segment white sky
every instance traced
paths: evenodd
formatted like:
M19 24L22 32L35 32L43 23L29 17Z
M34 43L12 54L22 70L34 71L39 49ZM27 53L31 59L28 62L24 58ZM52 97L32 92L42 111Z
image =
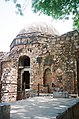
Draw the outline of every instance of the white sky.
M14 2L5 2L5 0L1 0L0 3L0 51L9 51L9 48L10 44L12 41L23 27L28 24L28 23L41 21L53 24L53 26L57 29L60 34L62 34L72 30L72 21L71 19L64 22L62 21L56 21L54 20L50 17L48 17L44 15L38 16L38 15L33 13L30 8L30 6L27 6L26 10L24 12L24 16L17 15L15 12L15 7L13 3ZM28 0L30 1L32 0Z

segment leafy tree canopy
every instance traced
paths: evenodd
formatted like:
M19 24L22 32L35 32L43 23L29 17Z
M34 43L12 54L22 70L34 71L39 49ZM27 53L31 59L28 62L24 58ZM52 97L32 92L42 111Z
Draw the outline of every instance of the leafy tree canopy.
M49 16L51 16L55 19L69 19L69 16L72 15L73 23L73 28L75 29L79 29L79 0L32 0L32 10L36 13L38 12L43 13ZM18 11L18 14L23 15L23 8L21 8L26 6L26 2L30 0L25 0L25 6L21 6L23 5L17 2L20 0L10 0L13 1ZM7 1L11 1L9 0L4 0Z
M19 0L5 0L6 2L10 1L14 1L12 2L14 3L16 8L17 8L17 12L15 13L22 15L23 15L22 9L22 5L17 1Z
M32 0L32 8L34 12L38 12L43 13L49 16L51 16L55 19L69 19L69 16L72 15L74 29L79 29L79 0Z

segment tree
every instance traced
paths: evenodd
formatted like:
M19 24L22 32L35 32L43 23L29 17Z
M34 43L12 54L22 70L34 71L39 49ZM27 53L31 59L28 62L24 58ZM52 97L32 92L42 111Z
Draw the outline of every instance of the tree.
M47 14L45 15L51 16L55 19L69 19L69 16L72 15L73 23L74 29L78 29L79 27L79 0L32 0L32 8L35 13L39 12L42 13Z
M69 16L72 15L73 23L73 28L75 29L79 29L79 0L32 0L32 10L36 13L38 12L46 14L46 15L51 16L55 19L69 19ZM21 15L23 15L23 11L28 4L28 1L30 0L25 0L23 6L21 5L23 4L18 3L18 0L10 0L14 2L15 6L16 7L18 12L17 13ZM11 1L9 0L4 0L7 1Z
M10 1L13 1L13 4L14 2L16 9L17 7L17 12L15 13L22 15L23 15L23 11L22 13L23 9L22 11L22 5L20 3L19 4L17 0L13 0ZM9 1L11 0L4 0L7 2Z

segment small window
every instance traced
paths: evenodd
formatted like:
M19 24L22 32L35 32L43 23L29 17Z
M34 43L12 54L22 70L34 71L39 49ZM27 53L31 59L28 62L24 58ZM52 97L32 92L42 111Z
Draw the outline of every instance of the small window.
M19 59L19 66L25 66L23 67L27 66L30 66L30 58L27 56L21 56Z

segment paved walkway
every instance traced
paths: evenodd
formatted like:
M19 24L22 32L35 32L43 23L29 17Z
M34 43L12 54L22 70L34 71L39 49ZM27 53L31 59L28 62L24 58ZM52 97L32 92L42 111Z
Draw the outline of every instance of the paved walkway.
M25 100L18 101L11 103L11 118L9 119L56 119L56 116L61 113L65 111L66 111L67 107L68 108L77 102L79 102L79 98L75 99L61 98L54 98L50 96L51 97L47 96L49 97L44 96L46 97L39 97L29 98Z

